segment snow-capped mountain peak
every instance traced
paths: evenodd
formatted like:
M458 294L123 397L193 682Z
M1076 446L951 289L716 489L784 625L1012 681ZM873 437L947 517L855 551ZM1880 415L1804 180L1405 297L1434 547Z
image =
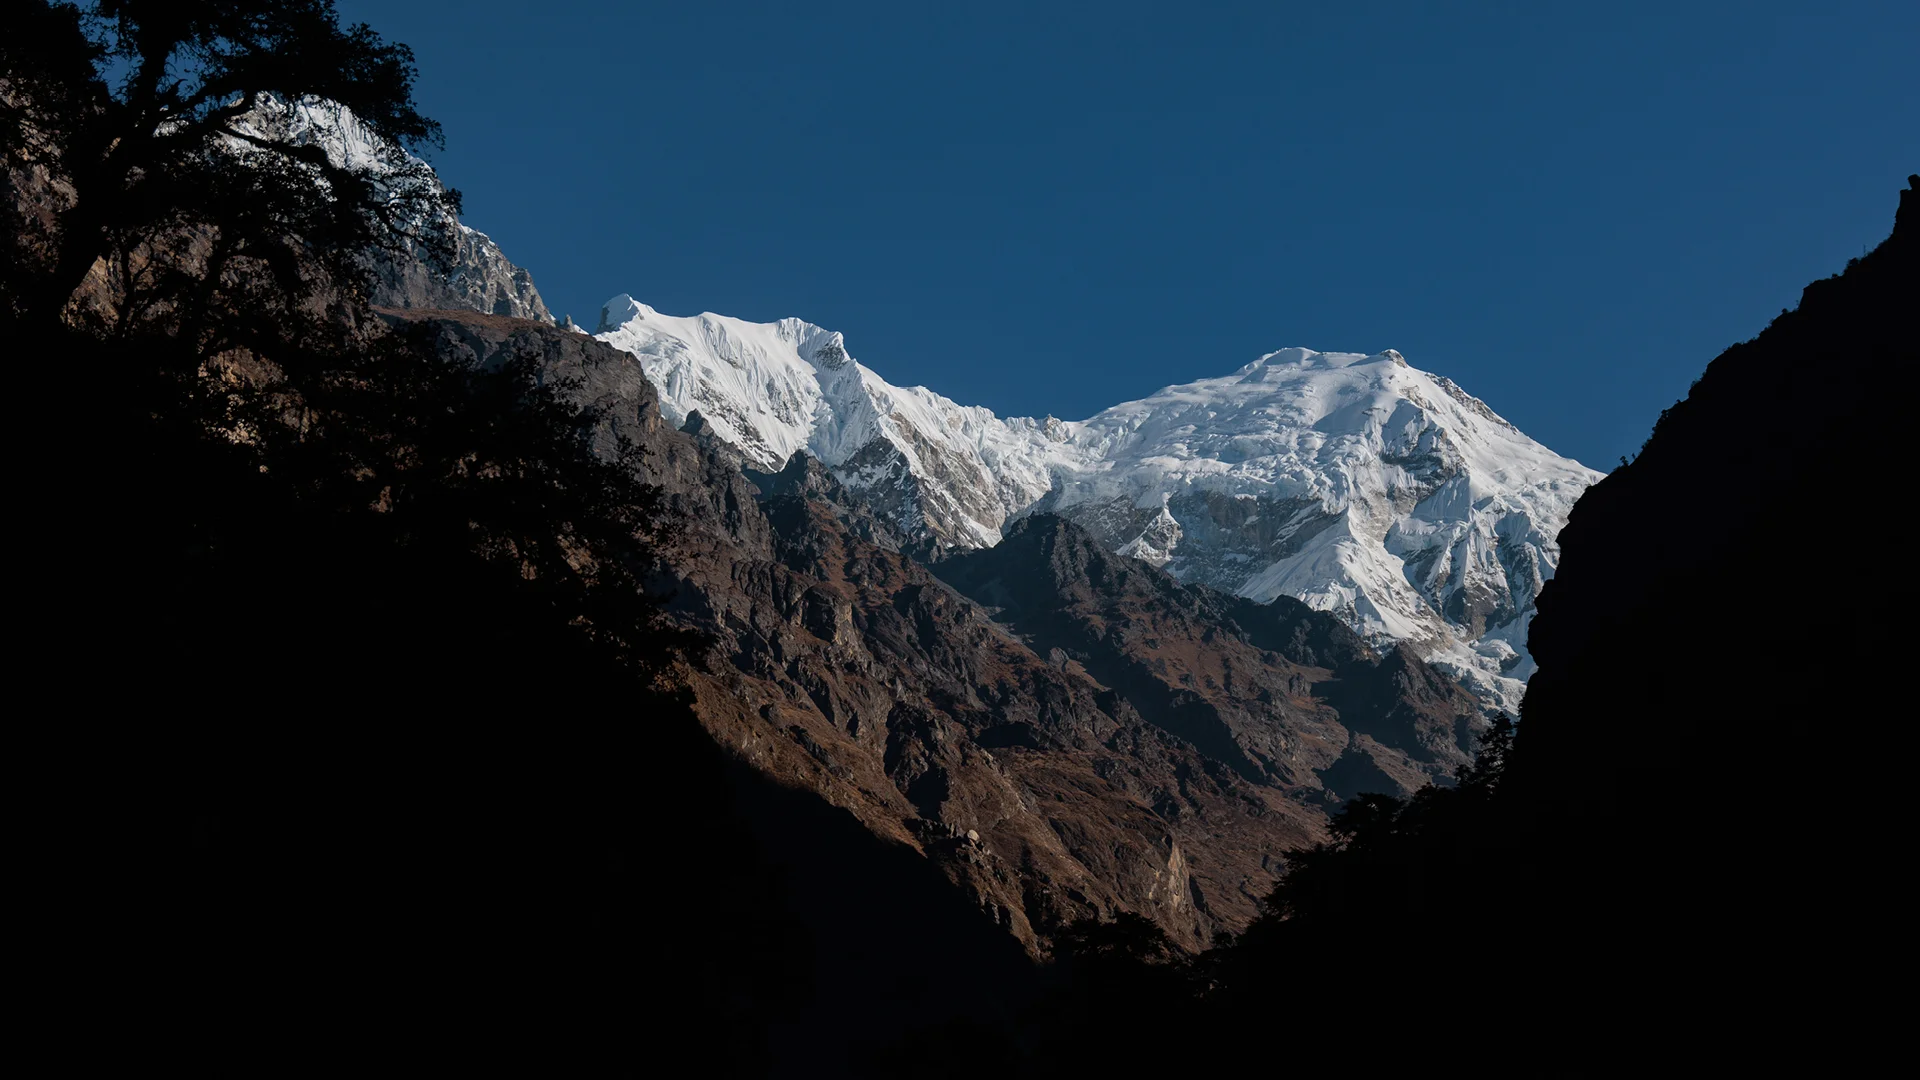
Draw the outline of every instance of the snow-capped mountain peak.
M1164 565L1176 576L1265 602L1285 593L1340 616L1377 642L1405 642L1454 669L1495 705L1512 707L1532 666L1523 645L1535 598L1559 558L1554 538L1576 499L1600 474L1548 451L1452 382L1411 367L1397 350L1366 355L1293 348L1269 354L1227 376L1176 386L1110 409L1077 426L1073 441L1097 466L1062 472L1041 506L1080 520L1112 547Z
M647 315L658 314L650 307L641 303L628 294L623 293L610 298L602 308L595 334L608 332L628 322L636 320L644 320Z
M695 410L756 469L773 472L802 449L817 457L899 531L932 549L992 546L1011 517L1042 510L1073 517L1112 549L1165 567L1178 577L1265 601L1286 593L1337 614L1379 643L1404 642L1456 670L1492 704L1512 708L1532 666L1523 645L1535 597L1559 559L1554 539L1576 497L1600 475L1547 450L1448 379L1415 369L1396 349L1367 354L1288 348L1265 355L1225 376L1173 386L1079 422L999 417L920 387L897 388L849 356L842 336L796 318L761 324L716 315L666 316L622 293L604 307L598 337L637 356L660 394L665 418L679 425Z
M751 467L771 473L802 449L821 459L904 533L933 547L980 547L998 542L1001 523L1050 489L1050 473L1038 448L1058 445L1029 435L1030 420L1009 425L984 408L962 406L923 387L896 387L852 358L841 334L795 318L757 324L714 314L669 317L623 293L604 305L597 337L636 356L659 391L664 418L679 425L696 409L722 439L737 447Z

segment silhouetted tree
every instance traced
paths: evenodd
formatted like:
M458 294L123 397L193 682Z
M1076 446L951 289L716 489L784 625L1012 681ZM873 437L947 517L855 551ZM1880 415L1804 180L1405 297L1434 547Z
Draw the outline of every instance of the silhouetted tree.
M179 542L237 550L224 537L281 529L271 548L289 566L315 531L353 535L309 554L323 562L365 547L438 567L396 584L414 590L461 567L496 576L580 641L613 649L628 663L658 663L673 653L640 586L655 496L635 478L631 448L604 462L587 445L597 419L525 358L477 371L417 334L387 332L366 308L361 290L371 259L396 245L441 240L453 198L405 147L437 138L438 127L413 106L411 52L362 26L342 27L326 0L103 0L87 7L41 2L21 4L20 32L6 35L0 99L0 143L7 155L13 247L5 281L11 313L58 338L64 371L88 371L101 434L82 472L127 471L180 452L190 457L143 478L108 515L138 507L149 529L176 520L196 538ZM344 107L362 128L345 157L302 135L296 123L341 121ZM363 567L362 585L382 576Z
M334 162L275 119L314 93L346 104L378 136L404 146L436 131L412 106L407 50L338 23L326 3L10 3L0 44L0 140L8 172L4 313L37 332L6 337L21 363L12 402L47 422L26 426L32 513L17 534L48 595L16 616L36 644L24 664L61 703L33 721L52 745L34 756L54 794L36 802L35 828L70 830L45 881L100 981L73 994L158 1061L278 1062L325 1042L350 1059L399 1039L422 1061L478 1060L585 1072L610 1060L640 1069L665 1031L708 1044L715 1072L762 1072L772 1011L806 985L792 929L732 800L739 776L654 675L699 644L665 623L650 590L662 517L627 445L595 453L600 418L530 353L481 367L442 347L428 326L389 327L365 306L363 270L449 201L429 173L381 145L372 162Z
M342 27L330 0L103 0L86 6L15 0L0 57L0 142L17 202L26 183L37 189L4 281L7 313L45 332L59 322L101 259L116 288L118 315L190 319L221 290L239 291L277 313L311 300L319 284L351 288L370 251L417 228L438 210L458 203L406 149L438 139L438 125L418 113L410 94L415 72L410 49L385 42L365 25ZM286 123L289 107L304 104L327 110L346 109L377 138L352 160L332 160L321 146L296 138Z

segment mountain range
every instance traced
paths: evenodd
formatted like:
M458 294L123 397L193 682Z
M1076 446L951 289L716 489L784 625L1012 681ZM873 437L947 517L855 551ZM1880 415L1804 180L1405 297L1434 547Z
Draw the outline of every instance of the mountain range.
M1905 592L1897 581L1801 583L1858 562L1899 483L1899 413L1843 376L1881 384L1914 352L1920 176L1909 177L1889 237L1712 362L1630 461L1601 476L1540 446L1454 383L1397 353L1282 349L1076 420L1008 417L884 379L823 326L666 314L619 294L591 330L552 317L527 271L469 226L431 168L320 98L227 97L201 128L171 73L277 78L358 99L393 139L432 137L410 102L411 54L310 4L244 21L178 19L166 5L41 5L3 38L10 213L0 294L27 404L46 430L27 466L26 528L49 588L29 591L29 664L59 707L24 724L31 929L53 946L43 1010L145 1056L255 1062L297 1054L631 1072L695 1054L708 1075L1133 1075L1244 1061L1376 1072L1449 1060L1496 1076L1594 1072L1620 1061L1880 1062L1904 1015L1861 971L1903 935ZM1840 517L1829 528L1782 528L1783 506Z
M706 732L739 761L851 814L868 833L922 853L988 918L1034 952L1078 919L1142 913L1189 950L1249 925L1285 863L1285 854L1324 838L1331 811L1363 791L1409 795L1466 765L1491 712L1515 708L1531 668L1524 641L1535 598L1558 562L1555 534L1594 473L1538 445L1449 380L1414 369L1394 350L1370 354L1279 350L1218 378L1169 388L1080 421L999 417L920 387L898 388L852 357L843 335L794 318L764 325L716 315L668 317L624 294L606 304L594 333L549 319L528 276L491 245L461 244L454 264L429 267L410 251L387 255L374 300L389 320L426 332L442 352L483 367L527 354L600 417L599 446L636 445L643 478L661 490L664 545L651 579L672 618L708 642L675 675ZM514 289L461 290L473 281L516 282Z
M801 452L817 458L920 558L993 546L1011 522L1043 510L1078 522L1109 549L1167 569L1175 578L1263 602L1287 595L1340 618L1378 648L1406 644L1468 685L1489 709L1516 713L1533 666L1525 641L1536 598L1558 563L1557 535L1579 495L1603 475L1540 445L1451 380L1413 368L1396 349L1364 354L1289 348L1266 354L1222 377L1177 385L1079 421L998 416L984 407L961 405L925 387L898 387L851 356L844 335L795 318L759 324L721 315L669 316L623 293L603 305L594 336L638 359L667 421L678 426L695 417L751 469L776 473ZM494 242L449 215L425 226L451 235L453 261L434 266L411 247L379 261L376 299L387 307L470 310L553 323L529 272L511 263ZM298 142L316 142L337 160L379 170L426 169L425 164L371 138L349 112L323 102L267 103L256 125Z
M1081 524L1109 549L1167 569L1175 578L1263 602L1287 595L1334 614L1377 646L1408 645L1466 682L1492 708L1515 712L1532 666L1524 642L1535 599L1559 560L1555 536L1581 492L1602 475L1547 450L1450 380L1415 369L1394 349L1368 355L1290 348L1267 354L1225 376L1171 387L1080 421L1000 417L920 387L898 388L850 355L843 335L794 318L761 325L719 315L667 316L623 294L603 306L596 336L640 359L668 421L681 424L696 415L751 468L777 472L797 452L818 458L919 554L933 559L997 544L1010 524L1033 512L1055 513Z

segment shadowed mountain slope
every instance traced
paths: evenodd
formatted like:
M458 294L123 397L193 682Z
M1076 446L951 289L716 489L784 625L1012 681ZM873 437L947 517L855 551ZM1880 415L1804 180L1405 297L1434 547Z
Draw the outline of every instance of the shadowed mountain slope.
M1366 789L1407 794L1464 763L1479 704L1453 682L1401 648L1382 659L1338 619L1286 597L1268 606L1179 583L1163 570L1109 551L1072 521L1036 514L1015 524L1000 546L955 556L935 565L935 571L1025 637L1038 652L1081 666L1102 683L1121 689L1153 723L1194 743L1254 781L1287 789L1315 789L1331 806Z
M1290 601L1275 609L1180 585L1157 568L1106 552L1075 525L1045 515L1019 527L1012 542L941 566L959 590L899 550L902 539L813 459L797 454L779 474L742 473L740 455L692 415L682 431L665 423L636 358L584 336L520 321L455 312L392 312L389 318L425 324L441 345L480 366L528 349L581 400L602 409L601 446L637 442L646 479L660 486L668 523L655 582L676 621L709 636L711 648L679 672L703 724L721 745L765 775L848 811L876 836L932 861L987 918L1036 951L1071 921L1137 911L1190 950L1251 920L1289 852L1322 836L1327 807L1360 790L1408 791L1462 763L1478 703L1409 654L1379 657L1335 619ZM1025 591L1030 579L1071 596L1076 627L1047 624L991 595L989 568ZM1099 640L1108 621L1124 645L1116 651Z

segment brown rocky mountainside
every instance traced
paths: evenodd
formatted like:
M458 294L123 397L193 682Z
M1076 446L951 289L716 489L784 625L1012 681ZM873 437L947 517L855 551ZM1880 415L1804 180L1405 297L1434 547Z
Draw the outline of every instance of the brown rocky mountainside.
M663 489L671 527L657 582L676 619L709 635L711 648L677 671L708 734L759 772L847 811L873 834L928 858L989 918L1036 952L1066 922L1127 911L1146 914L1188 949L1249 923L1288 851L1323 837L1328 810L1359 791L1407 792L1466 761L1479 703L1427 665L1403 652L1379 657L1333 618L1296 603L1265 607L1179 584L1157 568L1105 552L1074 524L1046 515L1021 523L1000 546L928 567L914 560L818 463L799 455L778 475L752 475L692 417L683 431L667 427L636 359L590 338L528 321L451 311L390 311L387 317L432 324L441 347L484 363L526 349L603 410L603 439L623 435L642 446L648 479Z
M1077 525L1049 514L1017 522L1000 545L937 563L936 572L1056 661L1078 666L1124 694L1155 726L1179 736L1253 783L1295 793L1309 801L1335 807L1362 790L1406 795L1464 764L1479 704L1459 686L1402 648L1381 658L1344 624L1289 597L1267 606L1181 583L1146 563L1111 553Z

